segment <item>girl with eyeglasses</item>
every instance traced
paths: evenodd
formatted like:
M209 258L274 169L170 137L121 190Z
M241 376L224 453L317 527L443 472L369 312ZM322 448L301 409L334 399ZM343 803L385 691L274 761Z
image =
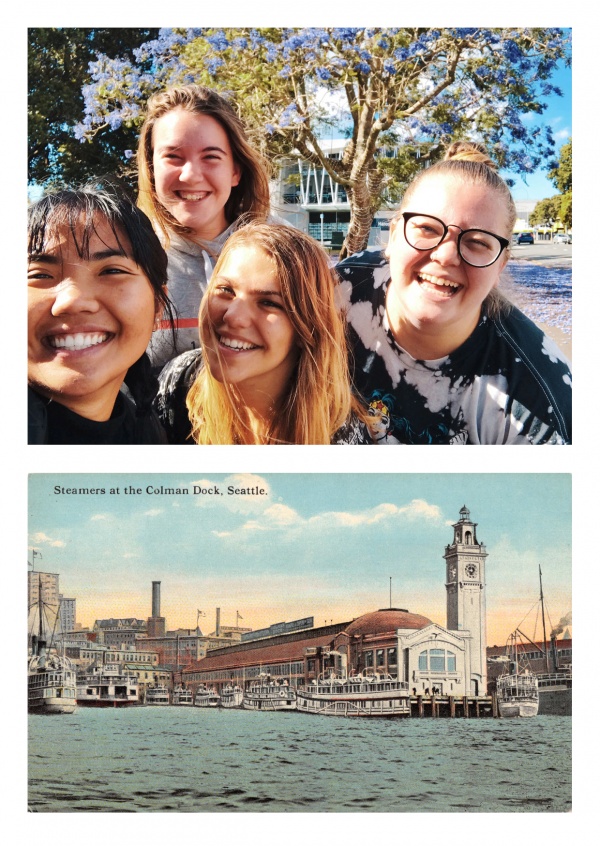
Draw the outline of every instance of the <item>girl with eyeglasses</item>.
M554 342L496 290L508 258L510 240L516 218L515 205L506 183L500 178L482 145L459 141L450 147L443 162L421 171L407 189L391 227L389 244L385 253L364 251L338 264L344 305L350 330L355 385L370 409L373 398L385 394L389 420L384 443L490 444L565 444L571 441L571 376L568 363Z

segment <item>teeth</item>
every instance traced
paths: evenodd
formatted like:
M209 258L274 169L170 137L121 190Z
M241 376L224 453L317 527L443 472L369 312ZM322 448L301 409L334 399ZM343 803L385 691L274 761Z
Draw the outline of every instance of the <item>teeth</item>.
M456 289L462 286L458 283L456 283L449 280L441 279L438 277L433 276L424 273L420 273L419 276L422 280L438 286L450 287Z
M207 196L209 192L189 193L179 192L179 196L184 200L195 201L203 199Z
M59 349L63 349L76 351L88 348L102 343L108 339L108 333L77 333L72 335L48 336L48 342L51 347Z
M220 343L230 348L235 349L245 350L254 349L258 346L248 342L244 342L240 340L220 337Z

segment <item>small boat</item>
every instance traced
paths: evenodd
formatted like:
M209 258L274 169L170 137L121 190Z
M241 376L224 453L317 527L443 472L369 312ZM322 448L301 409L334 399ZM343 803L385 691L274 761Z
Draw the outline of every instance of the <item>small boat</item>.
M184 706L193 706L194 703L192 691L184 686L176 686L173 691L173 705Z
M329 671L298 690L297 709L304 712L338 716L386 717L397 716L410 716L410 696L407 682L400 681L387 674L362 675L358 674L349 676L335 671Z
M260 680L244 691L242 704L244 709L253 710L295 710L297 706L297 699L296 692L286 679L272 680L262 673Z
M147 688L145 695L145 704L155 706L169 705L170 703L169 692L167 686L157 684Z
M45 604L42 598L41 576L39 580L37 609L38 617L38 633L31 638L31 652L28 658L28 709L29 713L50 714L72 714L76 709L76 672L74 666L64 655L60 655L47 644L45 632L48 628L48 621L45 614Z
M109 662L101 665L94 666L85 671L77 674L77 704L88 707L121 707L139 705L138 679L134 676L128 676L122 672L119 664Z
M538 714L539 703L538 682L537 677L531 671L526 661L519 658L520 632L517 628L510 636L507 651L507 670L497 678L496 683L498 710L500 717L532 717Z
M223 708L238 708L242 707L243 699L243 689L238 685L227 685L221 690L220 697L220 703Z
M208 688L204 685L202 685L197 688L194 700L194 705L200 707L218 707L220 703L220 696L214 688Z
M72 714L76 709L76 672L74 667L67 658L47 651L45 641L39 639L34 647L34 651L28 662L28 709L29 713L54 714Z

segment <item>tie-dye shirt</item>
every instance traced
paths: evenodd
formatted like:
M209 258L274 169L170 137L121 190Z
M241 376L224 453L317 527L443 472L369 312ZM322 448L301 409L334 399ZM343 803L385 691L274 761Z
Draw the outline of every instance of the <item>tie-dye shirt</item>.
M390 278L389 264L383 253L366 251L347 258L336 267L341 280L339 293L342 307L347 313L355 386L368 408L371 436L378 444L563 444L571 442L571 375L568 362L555 343L515 307L498 317L482 316L477 328L460 347L445 357L432 361L415 360L396 343L389 327L385 310L385 297Z

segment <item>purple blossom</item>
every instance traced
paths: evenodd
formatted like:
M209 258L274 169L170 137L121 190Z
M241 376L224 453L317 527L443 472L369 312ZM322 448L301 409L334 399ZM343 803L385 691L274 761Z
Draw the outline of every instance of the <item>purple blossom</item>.
M318 67L316 70L316 75L320 80L325 81L332 78L332 74L327 68L323 67Z
M363 74L368 75L371 71L370 65L366 61L357 62L354 67L356 71Z

